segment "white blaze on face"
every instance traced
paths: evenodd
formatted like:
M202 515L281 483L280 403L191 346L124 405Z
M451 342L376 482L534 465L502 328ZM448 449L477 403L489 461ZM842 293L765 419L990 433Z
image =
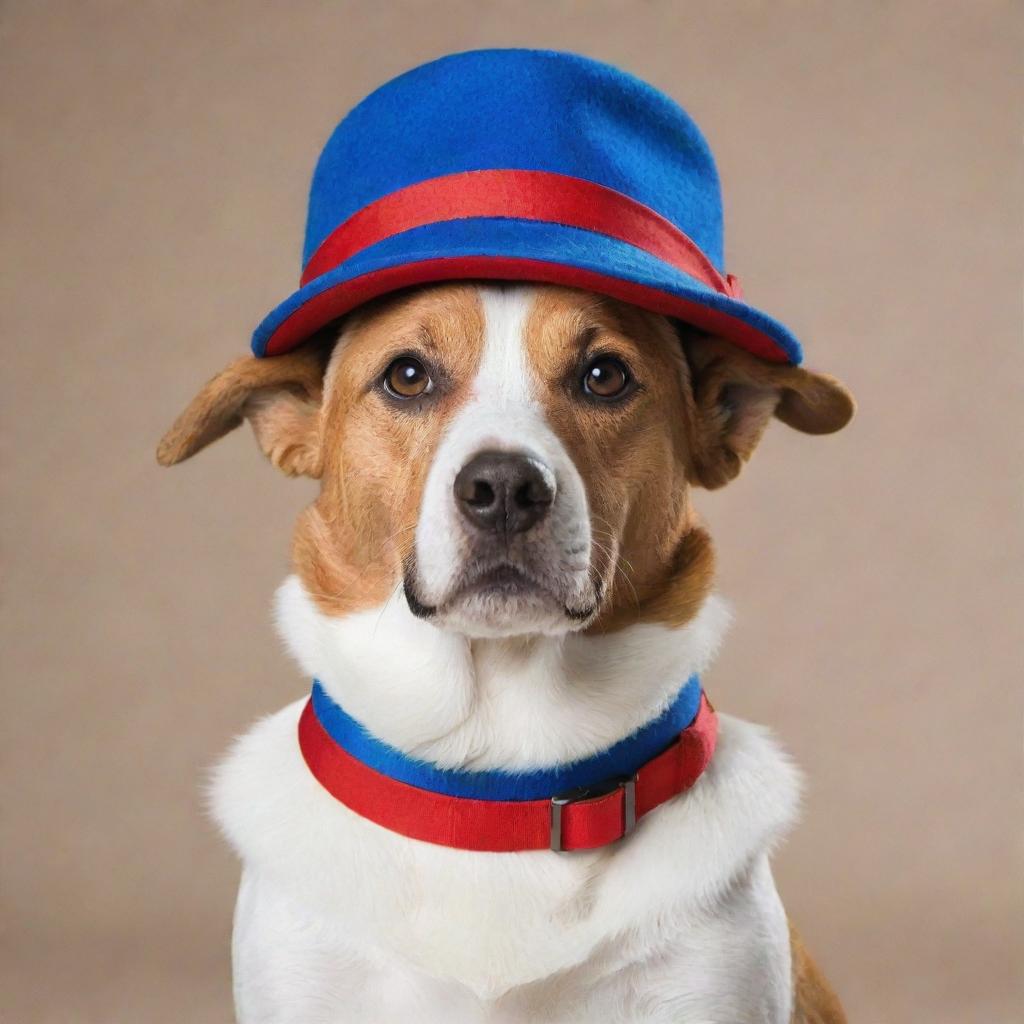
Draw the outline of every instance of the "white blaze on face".
M460 407L441 440L425 485L416 533L417 597L426 604L441 607L439 624L483 635L523 632L525 627L542 632L563 632L582 625L565 614L565 606L577 610L590 604L594 597L589 577L590 527L587 499L582 479L563 445L545 418L541 382L528 357L527 328L537 291L529 286L479 288L484 324L483 352L468 400ZM457 474L475 455L487 451L522 453L546 467L555 480L555 499L546 519L516 541L513 562L551 589L553 600L497 607L494 602L464 601L446 609L445 604L467 581L465 573L479 553L479 539L466 523L455 502L454 485Z

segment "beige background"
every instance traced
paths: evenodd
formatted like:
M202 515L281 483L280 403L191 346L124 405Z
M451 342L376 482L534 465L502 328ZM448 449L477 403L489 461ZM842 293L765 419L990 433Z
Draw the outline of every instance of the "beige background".
M808 439L776 428L742 481L702 502L721 550L722 588L735 602L738 624L706 684L720 707L772 724L806 769L810 783L805 822L777 859L786 902L860 1023L1005 1024L1019 1019L1020 893L1020 399L1020 5L1006 2L636 3L12 2L3 3L0 99L3 109L3 463L2 972L2 1022L222 1022L230 1020L228 942L236 864L201 813L203 772L237 729L300 694L307 683L283 655L269 625L268 602L285 569L290 522L311 489L278 478L241 433L172 473L154 466L155 441L201 381L246 347L250 328L296 281L306 185L319 145L349 105L390 75L444 52L486 44L572 47L632 69L681 100L707 131L719 158L726 193L728 258L753 300L788 321L806 341L811 364L847 379L862 403L856 426L833 440Z

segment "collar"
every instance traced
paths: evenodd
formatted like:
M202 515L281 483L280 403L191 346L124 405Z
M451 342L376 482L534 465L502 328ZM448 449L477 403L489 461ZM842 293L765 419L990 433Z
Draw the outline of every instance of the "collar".
M551 849L561 851L592 849L612 843L630 832L638 819L696 782L711 759L717 735L717 718L696 677L692 676L660 715L602 752L568 764L524 772L451 770L412 758L371 735L314 681L312 694L300 717L298 735L301 752L312 774L329 793L353 811L387 829L418 840L466 850L500 852Z

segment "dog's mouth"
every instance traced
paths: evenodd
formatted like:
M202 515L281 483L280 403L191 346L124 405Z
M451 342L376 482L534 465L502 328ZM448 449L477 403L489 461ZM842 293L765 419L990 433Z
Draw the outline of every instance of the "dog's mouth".
M549 593L540 583L512 564L506 563L494 566L477 574L463 583L452 596L451 600L455 601L476 595L502 597L519 597L534 594Z
M514 620L542 610L559 614L572 623L582 623L594 618L600 604L602 589L600 580L593 580L590 594L583 600L569 600L554 586L512 562L504 561L467 570L443 601L433 605L419 596L415 560L411 557L404 566L403 585L408 607L417 618L432 619L453 614L488 620L495 626L499 620Z

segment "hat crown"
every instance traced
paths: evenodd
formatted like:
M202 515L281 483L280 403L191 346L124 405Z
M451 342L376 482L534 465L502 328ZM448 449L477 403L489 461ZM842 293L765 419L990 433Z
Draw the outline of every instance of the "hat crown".
M551 172L584 179L611 188L649 207L679 227L703 251L719 271L722 267L722 211L718 177L711 151L693 120L674 101L644 82L609 65L577 55L553 51L506 49L474 51L448 56L406 72L377 89L353 109L333 132L318 161L311 188L303 261L305 265L325 239L353 214L381 197L421 181L466 171L507 169Z

